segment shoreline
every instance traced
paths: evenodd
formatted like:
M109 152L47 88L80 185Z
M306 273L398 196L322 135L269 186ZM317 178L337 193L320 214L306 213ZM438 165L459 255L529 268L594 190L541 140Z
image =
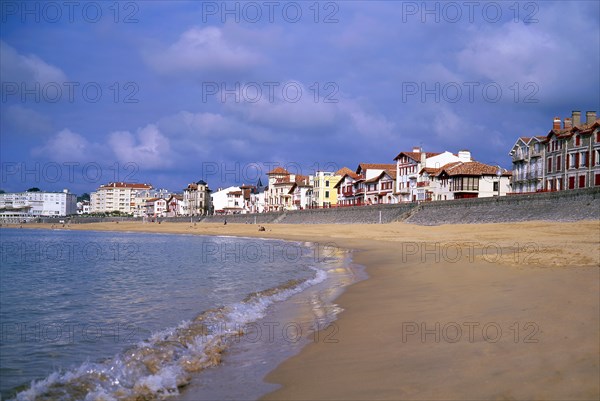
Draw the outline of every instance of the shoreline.
M269 225L266 232L258 232L256 225L171 223L157 224L123 223L97 223L74 225L66 229L224 235L312 242L353 250L353 263L365 266L369 278L347 288L336 301L344 310L335 321L339 327L339 343L310 343L297 355L285 361L266 377L266 382L282 384L282 388L262 398L271 399L597 399L600 394L597 378L600 373L598 335L600 329L599 282L600 224L595 220L573 223L529 222L424 227L401 223L378 225L334 226ZM491 337L499 327L501 333L498 339ZM49 228L31 224L27 228ZM482 336L485 327L490 337Z

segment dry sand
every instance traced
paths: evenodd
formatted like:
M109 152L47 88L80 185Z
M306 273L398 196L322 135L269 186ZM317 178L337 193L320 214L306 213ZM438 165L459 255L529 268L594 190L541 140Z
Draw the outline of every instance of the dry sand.
M349 400L353 399L432 400L508 400L512 399L597 400L600 396L600 221L572 223L533 222L504 224L459 225L427 227L398 223L379 225L266 225L267 232L258 232L256 225L168 223L107 223L72 225L67 229L138 231L275 238L318 242L355 250L354 261L367 267L368 279L354 285L336 301L344 310L336 324L339 329L335 336L337 342L323 341L324 336L304 348L300 354L284 362L267 377L268 381L282 384L282 388L263 398L271 400ZM49 226L32 224L27 226L45 228Z

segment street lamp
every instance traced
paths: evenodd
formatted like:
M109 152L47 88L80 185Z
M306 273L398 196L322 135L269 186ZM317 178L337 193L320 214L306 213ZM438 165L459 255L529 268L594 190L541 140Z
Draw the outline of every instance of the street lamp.
M500 187L501 177L503 172L501 167L499 166L497 166L497 169L496 174L498 178L497 184L498 186L498 194L499 198L501 196L500 193L501 192Z

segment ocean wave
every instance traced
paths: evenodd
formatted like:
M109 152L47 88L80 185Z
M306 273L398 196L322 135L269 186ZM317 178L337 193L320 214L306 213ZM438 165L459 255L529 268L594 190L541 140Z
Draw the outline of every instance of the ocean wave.
M111 358L98 362L85 362L76 369L52 373L43 380L33 381L28 389L20 392L13 399L18 401L69 401L73 400L96 401L117 401L163 400L179 394L179 389L189 384L193 374L221 363L222 354L232 342L245 334L245 326L264 317L267 309L273 303L285 300L293 295L325 280L328 274L323 270L311 266L315 274L314 278L303 280L290 280L276 287L250 294L241 302L205 311L192 320L183 322L175 327L156 332L147 339Z

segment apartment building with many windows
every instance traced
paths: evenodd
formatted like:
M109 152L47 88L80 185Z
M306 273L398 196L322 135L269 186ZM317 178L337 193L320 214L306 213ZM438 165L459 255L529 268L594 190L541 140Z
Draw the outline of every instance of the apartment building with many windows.
M112 182L101 186L96 191L90 194L91 213L113 212L117 211L126 214L134 214L136 211L136 199L138 192L152 189L152 185L148 184L119 182Z

